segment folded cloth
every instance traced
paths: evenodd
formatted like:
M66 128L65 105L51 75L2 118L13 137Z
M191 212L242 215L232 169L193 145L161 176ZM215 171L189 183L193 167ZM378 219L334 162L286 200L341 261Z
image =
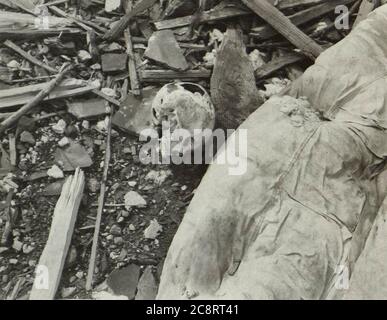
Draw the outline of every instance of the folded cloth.
M387 154L387 124L386 87L387 45L384 40L387 35L387 5L384 5L359 25L348 37L322 54L317 60L291 88L286 96L272 98L249 117L218 153L217 157L222 157L226 152L238 154L237 135L242 130L247 130L247 155L239 154L239 160L246 163L246 173L237 176L229 175L231 163L211 165L196 192L169 250L164 266L158 295L158 299L184 299L191 298L206 299L321 299L335 297L338 269L349 268L349 276L365 244L379 206L375 179ZM299 97L306 97L311 106L306 103Z

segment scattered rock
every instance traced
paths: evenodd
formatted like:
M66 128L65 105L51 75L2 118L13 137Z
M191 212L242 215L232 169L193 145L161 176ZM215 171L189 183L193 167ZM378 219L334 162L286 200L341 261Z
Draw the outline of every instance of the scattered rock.
M77 55L79 59L81 62L85 62L91 60L92 58L91 54L88 51L84 50L80 50Z
M122 237L115 237L113 241L115 245L116 244L118 245L123 244L124 241Z
M77 143L70 140L70 145L63 149L58 147L54 155L56 163L63 163L63 171L73 171L78 167L83 168L90 167L93 163L93 162L89 154L84 147Z
M158 91L158 88L152 87L147 87L142 90L142 97L138 97L134 95L129 93L126 99L122 103L120 108L113 117L112 121L113 125L126 132L140 134L142 130L152 127L152 114L151 112L152 102Z
M151 170L145 177L146 180L150 180L154 182L155 184L160 185L164 183L164 181L173 173L169 170L161 170L159 171Z
M61 147L63 147L69 144L70 142L68 138L67 137L63 137L60 141L59 139L58 145Z
M87 185L90 191L94 193L98 192L98 191L100 188L100 182L95 178L90 178L88 181Z
M143 207L147 205L147 203L145 199L135 191L129 191L124 197L125 207L128 211L131 207Z
M26 143L33 145L35 144L35 139L31 133L27 131L23 131L20 136L20 141Z
M52 126L52 130L57 133L59 134L63 134L67 125L65 121L62 119L60 119L57 123Z
M107 279L107 283L109 287L115 295L124 295L130 299L134 299L139 277L140 271L140 267L133 264L131 264L126 267L121 269L115 270L111 273Z
M19 252L22 251L23 245L23 243L16 239L13 241L12 248L15 250Z
M115 236L120 236L122 231L120 227L117 225L113 225L110 229L110 234L114 235Z
M28 244L24 244L22 248L22 250L24 254L28 254L35 250L35 247Z
M53 178L57 179L64 178L64 176L63 172L57 165L54 165L47 171L47 175Z
M156 239L160 232L162 232L163 229L156 219L152 219L154 220L151 220L149 225L144 231L144 237L147 239Z

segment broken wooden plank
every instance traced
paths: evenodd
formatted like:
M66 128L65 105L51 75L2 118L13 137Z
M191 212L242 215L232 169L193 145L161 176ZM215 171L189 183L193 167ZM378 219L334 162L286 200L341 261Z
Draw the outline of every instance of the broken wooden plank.
M30 101L8 118L2 121L0 125L0 134L4 132L8 128L16 122L21 116L25 114L32 109L41 102L42 102L45 97L61 82L66 74L71 70L73 66L65 63L62 67L60 73L52 80L47 84L45 88L40 91L37 96L36 96Z
M89 31L93 30L93 28L99 31L100 33L95 32L100 35L101 33L105 33L107 29L100 27L100 26L89 21L84 21L69 15L65 12L59 8L55 6L50 6L49 9L59 16L64 18L84 29L85 31Z
M250 14L250 12L242 8L234 7L224 7L226 8L208 10L204 12L200 15L198 23L203 23L212 22L245 15ZM154 24L157 30L172 29L187 26L191 24L192 20L192 15L188 16L171 19L155 22Z
M297 26L301 25L324 15L334 10L337 5L344 4L348 4L353 2L356 0L335 0L325 3L321 4L298 12L288 17L293 24ZM253 28L250 33L250 36L257 37L262 40L266 40L274 36L278 35L278 32L269 25L264 25L264 26Z
M171 70L144 70L139 73L141 82L155 83L165 82L169 82L175 80L197 82L195 81L207 80L211 77L211 70L191 70L183 72L179 72Z
M154 61L167 68L177 71L183 71L188 70L189 66L177 41L172 31L170 30L162 30L153 33L149 40L147 49L144 54L145 57Z
M140 0L134 7L131 11L126 13L121 19L120 21L115 24L114 25L104 36L103 39L111 41L115 39L121 35L124 31L124 29L128 26L131 19L136 15L148 9L154 5L157 1L158 0Z
M104 169L101 183L100 192L98 200L98 204L97 215L95 225L91 252L86 283L86 290L91 290L93 285L93 279L95 270L99 236L103 209L105 200L106 186L107 181L108 177L108 172L111 156L111 142L112 122L113 110L110 115L106 119L108 120L107 129L106 146L104 164Z
M105 11L107 12L111 12L116 10L121 7L121 0L105 0Z
M16 166L17 162L17 158L16 143L16 139L14 134L12 133L11 132L8 136L9 144L10 162L12 166Z
M271 75L275 72L287 66L300 61L304 59L304 56L301 55L296 53L289 53L287 54L282 56L274 59L262 66L258 68L255 72L255 76L257 80L260 80Z
M27 86L11 88L11 89L0 90L0 110L15 106L17 106L25 104L34 98L35 95L45 87L48 83L41 83ZM45 97L44 101L53 100L59 98L63 98L70 97L83 94L91 91L97 88L92 85L87 85L86 81L74 79L66 79L46 97Z
M83 193L85 183L85 179L83 171L77 168L73 176L69 177L63 186L60 198L57 203L53 214L53 218L48 239L46 245L40 258L34 283L29 298L31 300L53 300L55 296L61 277L67 254L70 245L75 223Z
M139 95L141 94L140 87L140 82L139 82L137 70L135 58L133 46L131 32L129 27L125 29L124 34L128 57L128 63L129 77L131 88L132 93L135 95ZM129 12L130 9L131 11L132 5L132 1L128 1L128 3L126 11Z
M313 60L314 60L325 50L313 40L294 25L292 23L286 16L272 5L265 0L242 0L243 3L268 23L294 45L298 48L308 57Z
M71 28L54 28L46 29L30 30L26 29L16 30L11 28L5 29L0 28L0 41L8 39L22 40L26 39L30 41L31 40L40 38L49 37L60 36L58 35L64 36L68 35L73 36L82 35L82 33L79 29Z
M6 40L3 44L16 52L24 58L34 64L46 70L51 73L57 73L58 71L39 60L28 53L26 52L17 45L11 41L10 40Z

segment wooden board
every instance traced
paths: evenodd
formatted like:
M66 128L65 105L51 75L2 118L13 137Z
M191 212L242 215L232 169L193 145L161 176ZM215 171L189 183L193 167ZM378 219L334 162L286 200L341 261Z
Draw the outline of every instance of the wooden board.
M47 84L47 82L43 83L20 87L12 88L10 89L0 90L0 111L7 108L20 105L24 105L36 96ZM52 100L58 98L62 98L74 96L83 94L91 91L96 88L90 85L86 85L85 81L74 79L63 80L63 83L56 88L44 99L45 101Z
M311 59L314 60L325 50L308 36L294 25L285 15L272 5L266 0L242 0L242 2L259 16L267 22L290 42L302 51L302 53Z
M301 25L315 19L320 17L330 12L334 11L335 7L341 4L345 5L354 2L355 0L333 0L329 1L329 2L314 6L305 10L300 11L295 14L288 17L293 24L297 26ZM278 32L269 25L264 25L264 26L253 28L250 34L252 36L259 37L259 39L264 40L268 39L278 34Z
M84 189L85 180L83 171L78 168L73 175L67 179L63 187L61 195L57 203L54 211L53 218L49 235L47 242L39 261L37 274L29 299L32 300L53 300L59 285L68 250L71 242L73 231ZM47 277L45 280L40 277Z

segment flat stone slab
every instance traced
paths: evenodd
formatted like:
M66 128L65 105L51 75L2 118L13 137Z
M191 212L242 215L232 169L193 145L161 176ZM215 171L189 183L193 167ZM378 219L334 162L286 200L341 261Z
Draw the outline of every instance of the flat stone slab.
M153 33L148 42L148 46L145 52L145 57L154 61L160 64L165 67L169 68L176 71L183 71L188 70L189 66L177 41L172 31L170 30L162 30Z

